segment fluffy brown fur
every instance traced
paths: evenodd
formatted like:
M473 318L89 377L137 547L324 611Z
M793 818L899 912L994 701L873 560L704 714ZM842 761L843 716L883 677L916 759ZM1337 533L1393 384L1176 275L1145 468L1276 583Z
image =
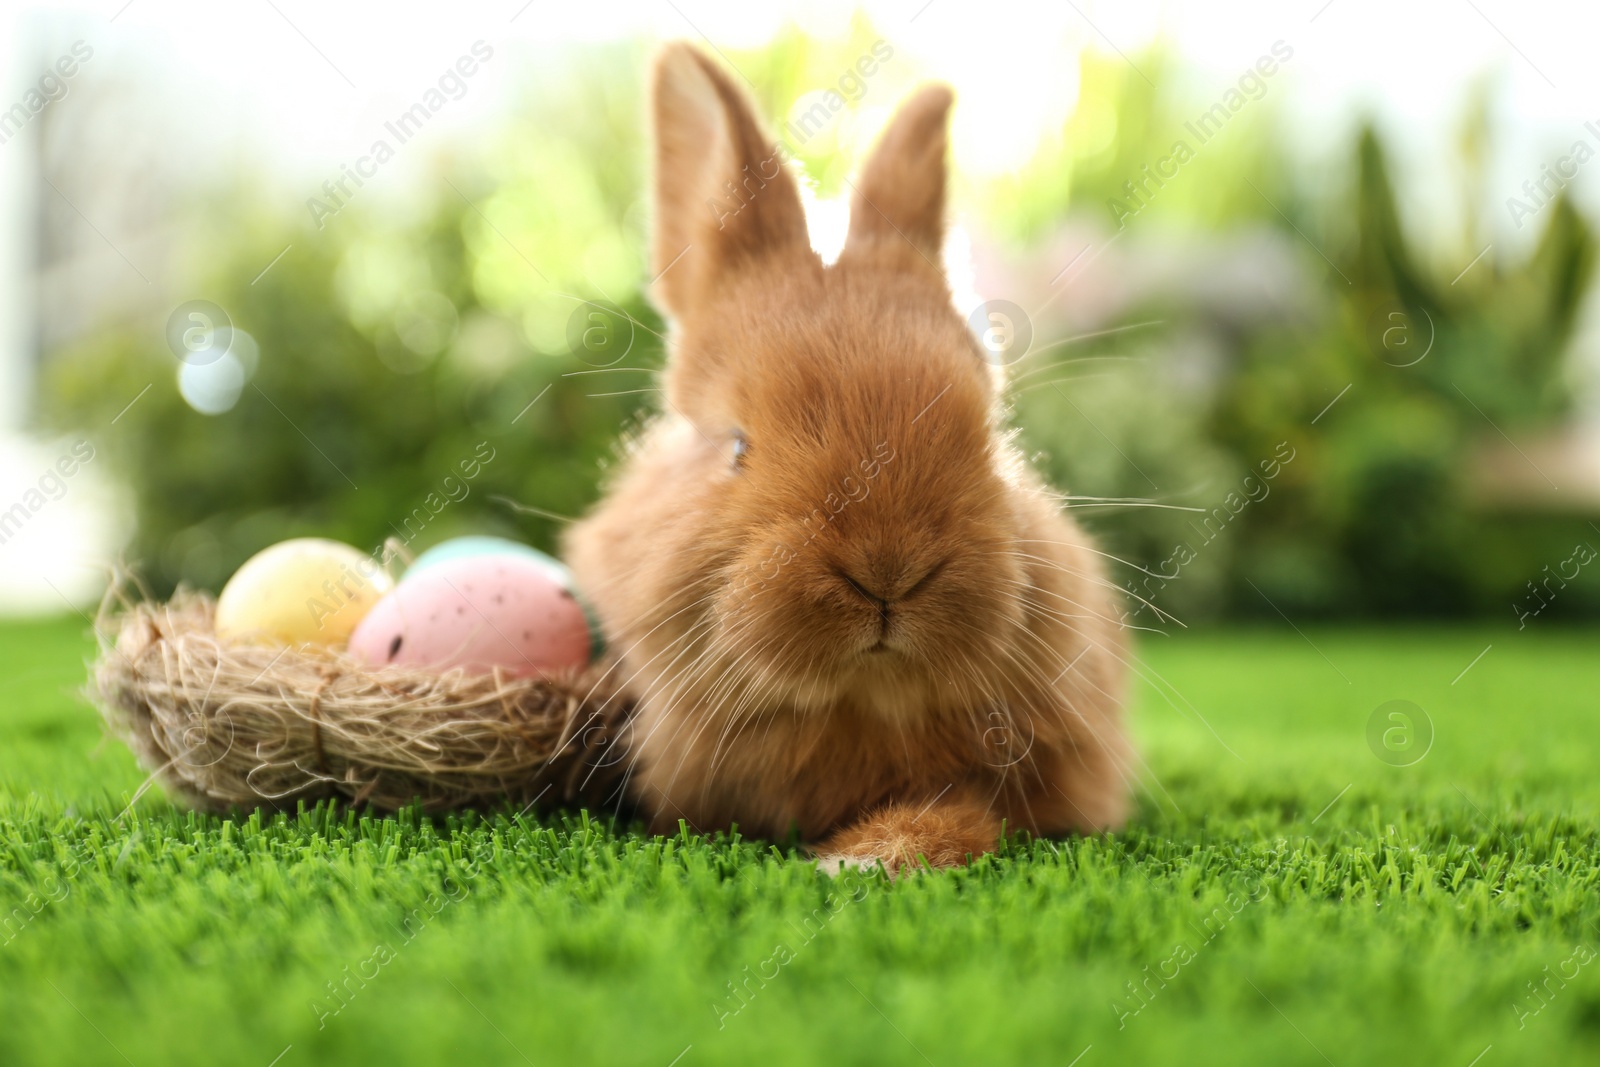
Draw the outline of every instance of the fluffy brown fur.
M747 834L777 838L796 830L834 870L842 863L954 865L992 848L1004 827L1046 834L1114 827L1125 818L1129 749L1122 722L1122 638L1096 552L1003 437L995 379L953 304L938 262L943 233L948 88L924 87L900 109L856 182L849 238L837 264L827 268L810 248L798 188L737 84L697 50L678 43L662 50L654 70L656 299L674 322L663 415L639 440L602 503L570 533L566 554L617 650L619 681L636 699L634 787L658 829L739 827Z

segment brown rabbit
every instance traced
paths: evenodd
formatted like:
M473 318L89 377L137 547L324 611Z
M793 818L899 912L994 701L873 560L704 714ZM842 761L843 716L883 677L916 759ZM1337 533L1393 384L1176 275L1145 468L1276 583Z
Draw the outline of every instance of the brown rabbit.
M831 268L811 249L797 183L734 80L694 48L674 43L661 51L652 74L655 141L654 297L674 322L663 415L638 439L605 499L570 533L566 554L617 652L616 679L637 701L630 784L657 830L730 828L770 839L796 831L834 871L843 864L951 866L993 849L1004 827L1046 834L1117 827L1125 817L1130 749L1122 721L1123 653L1113 591L1089 542L1015 450L1001 424L996 375L969 332L941 270L949 88L926 86L902 105L856 182L847 245Z

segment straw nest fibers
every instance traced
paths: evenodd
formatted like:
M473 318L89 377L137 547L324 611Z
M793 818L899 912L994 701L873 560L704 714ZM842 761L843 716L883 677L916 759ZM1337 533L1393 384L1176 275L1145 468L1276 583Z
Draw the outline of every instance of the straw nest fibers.
M114 587L95 626L101 645L88 690L111 730L126 742L155 779L203 809L293 807L300 800L341 799L350 804L390 811L417 802L426 810L525 805L621 809L627 768L627 704L604 688L606 664L563 678L533 679L365 667L337 649L245 645L220 642L212 630L213 599L181 590L169 603L129 601Z

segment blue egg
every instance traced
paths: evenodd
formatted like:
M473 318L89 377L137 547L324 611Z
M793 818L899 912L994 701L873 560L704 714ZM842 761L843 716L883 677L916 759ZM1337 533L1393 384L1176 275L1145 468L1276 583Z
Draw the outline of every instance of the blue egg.
M471 535L446 540L422 552L406 570L405 578L437 564L460 559L490 555L511 555L529 559L542 565L562 587L570 590L572 584L568 570L560 561L530 546L503 538L483 535Z

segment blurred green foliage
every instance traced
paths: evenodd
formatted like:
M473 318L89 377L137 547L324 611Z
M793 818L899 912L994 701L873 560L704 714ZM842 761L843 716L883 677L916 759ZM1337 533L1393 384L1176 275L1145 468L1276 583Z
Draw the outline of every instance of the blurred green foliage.
M402 204L368 192L315 232L275 194L244 185L217 199L195 295L216 301L259 344L259 368L232 411L200 415L181 398L159 316L102 333L48 359L47 408L56 423L103 428L148 383L151 390L107 431L104 453L133 491L139 526L130 554L159 592L181 581L216 588L246 556L281 537L315 533L370 547L396 535L416 549L460 531L499 532L553 548L563 520L588 506L615 441L655 408L663 325L646 301L643 47L581 49L528 76L514 118L496 136L437 159L423 202ZM1302 302L1280 313L1244 317L1177 288L1146 287L1110 326L1151 324L1067 347L1072 339L1041 335L1010 396L1021 439L1114 556L1135 626L1223 613L1358 614L1505 612L1527 582L1595 532L1583 514L1497 511L1473 495L1474 456L1483 443L1558 428L1573 404L1562 357L1593 268L1594 235L1565 199L1543 212L1544 235L1532 255L1516 263L1495 252L1454 283L1405 233L1380 138L1368 127L1349 145L1346 185L1295 165L1274 131L1282 75L1126 224L1141 242L1218 241L1231 234L1263 234L1295 261L1309 283ZM1123 181L1169 150L1201 108L1166 54L1140 57L1148 82L1117 58L1083 57L1078 107L1024 170L962 188L981 229L1020 250L1041 246L1072 216L1110 228ZM767 47L730 54L780 130L869 53L879 36L862 20L847 40L820 43L792 30ZM788 141L822 197L840 193L861 130L916 81L909 64L886 62L813 137ZM640 324L597 354L572 345L594 321L587 301L614 301ZM1488 128L1481 97L1468 112L1459 173L1480 191ZM445 481L486 442L495 456L456 500ZM1600 598L1575 589L1556 610L1600 611ZM1419 363L1384 338L1433 343ZM1479 248L1472 206L1460 229ZM292 249L256 282L260 269L292 241Z
M1505 449L1563 428L1575 401L1565 356L1594 267L1593 230L1564 197L1545 207L1537 248L1518 262L1493 252L1457 279L1453 274L1489 241L1478 238L1474 195L1458 228L1472 249L1447 275L1406 235L1381 139L1369 124L1350 147L1347 185L1295 168L1258 115L1251 126L1236 121L1125 225L1177 246L1186 234L1272 228L1297 252L1314 290L1306 310L1249 321L1179 291L1154 291L1127 308L1119 323L1160 325L1100 342L1095 358L1058 359L1025 373L1014 401L1023 439L1118 556L1118 582L1130 591L1130 622L1153 627L1214 614L1432 616L1490 613L1510 620L1546 567L1567 559L1580 541L1600 545L1592 503L1514 505L1486 497L1477 483L1485 448ZM1194 105L1158 91L1114 60L1085 66L1082 106L1041 168L1017 177L998 214L1018 232L1034 230L1071 203L1111 224L1110 200L1127 197L1123 181L1172 147ZM1467 111L1459 173L1468 190L1482 190L1487 121L1481 99ZM1600 613L1600 594L1592 582L1562 589L1550 608L1556 615ZM1075 131L1112 113L1117 136L1103 148L1093 136L1082 160L1070 149ZM1528 458L1519 475L1542 485L1545 476ZM1160 56L1140 61L1161 86Z
M1594 264L1593 232L1564 198L1553 205L1541 240L1531 257L1510 265L1492 255L1454 282L1429 270L1405 238L1382 146L1369 128L1356 143L1355 230L1336 261L1349 283L1327 286L1336 296L1330 318L1292 336L1262 336L1242 348L1235 381L1212 411L1211 435L1241 455L1260 455L1276 440L1289 439L1305 452L1288 490L1239 534L1239 570L1284 609L1417 615L1509 610L1543 566L1564 559L1578 540L1598 540L1583 514L1508 515L1474 490L1484 450L1558 428L1574 402L1563 359ZM1600 603L1581 586L1561 604L1563 610ZM1309 422L1347 385L1350 393L1313 426ZM1520 473L1533 482L1545 477L1529 460Z
M460 532L499 532L553 548L563 516L577 515L595 496L598 467L639 408L660 361L659 320L639 292L643 250L638 87L584 68L547 71L516 120L469 158L436 158L429 202L399 207L371 192L355 198L319 232L257 191L237 190L211 212L217 240L199 294L219 305L259 345L259 368L234 408L216 418L194 412L177 391L177 362L158 319L111 331L50 360L49 390L55 418L101 428L149 382L153 388L108 430L106 453L134 493L139 525L130 556L159 592L181 581L215 589L251 553L283 537L316 534L374 549L397 536L414 550ZM587 301L612 297L639 323L629 345L626 326L596 352L575 356L567 338L570 319L589 327ZM636 50L589 58L609 72L639 68ZM493 457L469 480L459 466L485 454ZM265 274L251 281L292 240L292 249Z

